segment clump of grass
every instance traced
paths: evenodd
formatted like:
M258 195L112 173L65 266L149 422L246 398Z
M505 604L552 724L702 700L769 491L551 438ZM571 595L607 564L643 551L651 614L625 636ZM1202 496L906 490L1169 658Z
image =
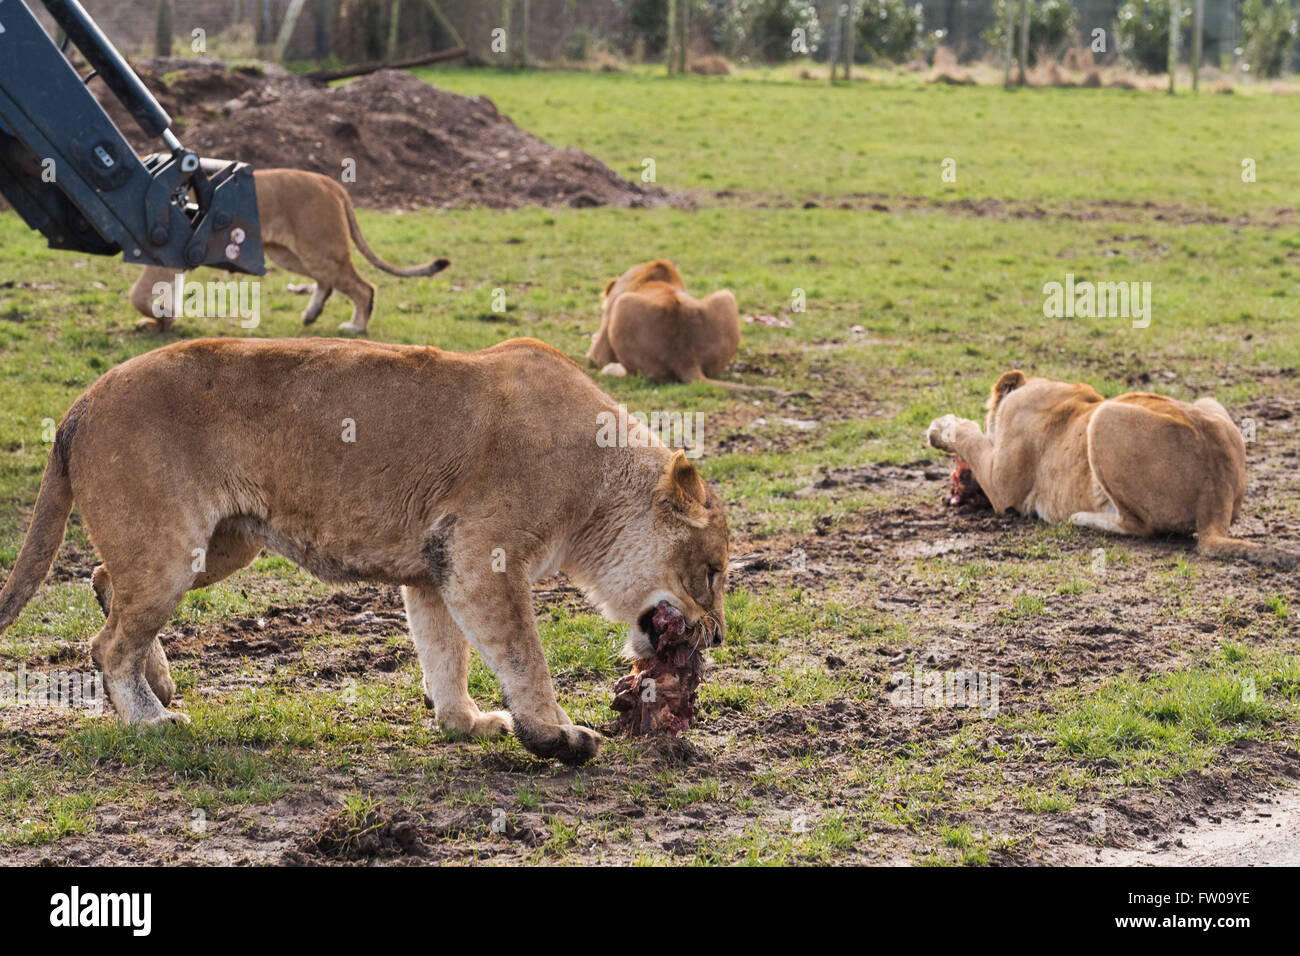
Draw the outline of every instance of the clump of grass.
M1053 730L1057 745L1068 754L1094 759L1117 758L1141 750L1185 756L1195 749L1253 735L1280 716L1279 708L1260 689L1267 683L1258 674L1222 667L1208 671L1183 671L1146 680L1121 679L1105 687L1073 709L1068 709L1056 720Z
M664 796L664 804L669 809L680 809L695 803L715 801L719 794L719 782L715 779L707 779L692 784L671 788Z
M999 618L1008 624L1023 621L1034 617L1042 613L1046 607L1046 602L1042 597L1031 595L1018 595L1014 599L1011 607L1002 609L999 613Z

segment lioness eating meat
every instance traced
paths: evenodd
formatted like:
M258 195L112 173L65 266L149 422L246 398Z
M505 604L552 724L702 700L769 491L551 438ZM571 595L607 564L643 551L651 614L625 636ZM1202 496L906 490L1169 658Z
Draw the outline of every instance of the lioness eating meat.
M726 289L698 301L687 293L682 279L675 267L665 260L657 260L635 266L616 279L609 280L604 291L601 324L586 357L596 368L604 368L615 363L628 373L638 373L656 382L710 380L722 374L737 352L740 336L738 312L734 295ZM718 382L726 387L741 387L731 383Z
M305 326L315 322L335 288L353 301L353 316L339 328L354 333L365 333L374 307L375 288L354 269L349 237L369 263L394 276L409 277L435 275L450 264L448 259L438 259L420 266L401 269L384 262L369 246L359 229L350 195L341 184L319 173L290 169L258 169L254 173L263 248L267 257L283 268L316 280L310 300L301 318ZM130 292L131 303L145 318L136 323L139 328L160 331L170 328L175 320L166 306L169 297L154 295L160 283L172 286L178 270L146 266Z
M220 339L174 344L129 360L106 373L75 402L58 428L25 543L0 596L0 633L35 594L51 565L74 501L102 563L92 578L108 620L90 647L116 711L129 724L185 719L164 706L174 691L158 632L187 591L219 581L248 564L266 546L329 582L370 581L401 585L426 697L441 725L481 737L512 729L530 752L578 764L596 755L600 734L573 724L557 703L533 617L530 584L562 569L609 618L631 624L627 651L634 658L652 657L660 637L654 618L663 601L678 609L698 646L723 640L728 531L721 503L685 456L647 435L623 448L598 445L598 416L616 413L616 404L563 354L533 339L514 340L471 354L343 340ZM483 713L467 691L471 646L497 674L509 711Z
M964 459L993 508L1000 513L1012 508L1023 514L1128 535L1195 532L1200 551L1293 567L1300 556L1229 536L1228 529L1240 512L1246 486L1244 441L1223 406L1211 397L1189 403L1150 393L1131 393L1107 400L1090 386L1028 377L1016 370L1004 373L992 389L983 433L976 422L947 415L932 422L927 431L928 443Z

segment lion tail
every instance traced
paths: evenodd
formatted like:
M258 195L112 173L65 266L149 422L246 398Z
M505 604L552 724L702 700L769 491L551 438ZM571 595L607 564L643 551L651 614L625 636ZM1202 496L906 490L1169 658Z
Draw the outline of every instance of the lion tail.
M1286 569L1293 569L1300 566L1300 554L1284 550L1276 547L1212 532L1198 533L1198 550L1211 556L1227 558L1236 558L1256 564Z
M75 424L75 418L71 412L61 425L43 475L31 524L12 571L0 592L0 634L4 633L34 596L47 576L63 539L74 498L68 474L68 447Z
M374 266L390 274L401 277L410 277L431 276L441 271L450 265L450 260L443 257L416 267L398 268L381 259L368 244L360 229L350 197L345 191L344 196L350 234L353 242L364 257Z

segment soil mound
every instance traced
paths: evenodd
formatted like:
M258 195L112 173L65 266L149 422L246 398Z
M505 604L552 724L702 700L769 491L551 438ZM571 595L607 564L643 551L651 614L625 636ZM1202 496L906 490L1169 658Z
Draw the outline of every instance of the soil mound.
M629 182L586 153L572 148L557 148L519 128L486 97L468 97L442 90L403 71L381 71L333 88L270 65L227 66L210 59L154 58L137 61L136 70L175 120L182 143L206 157L240 159L261 168L294 167L341 178L358 204L382 209L461 206L512 208L527 205L588 207L607 205L634 207L669 204L670 196L664 190ZM115 99L99 89L110 113L138 150L157 151L161 144L145 139Z

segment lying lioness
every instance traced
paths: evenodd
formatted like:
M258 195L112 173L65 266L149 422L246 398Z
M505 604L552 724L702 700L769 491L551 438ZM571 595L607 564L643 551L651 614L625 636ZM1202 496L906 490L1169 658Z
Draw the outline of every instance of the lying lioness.
M441 258L419 266L402 269L386 263L370 248L359 229L350 195L341 184L319 173L290 169L257 169L254 174L264 254L280 267L316 280L311 297L301 319L308 326L316 320L335 288L353 301L353 316L339 328L353 333L365 333L374 307L375 288L354 269L349 237L369 263L390 274L403 277L432 276L449 266L449 260ZM177 270L146 266L130 292L131 303L145 318L136 323L139 328L160 331L170 328L174 321L165 305L167 299L154 296L158 283L174 283Z
M126 723L156 724L185 717L166 708L174 689L158 632L187 591L223 580L268 547L330 582L370 581L401 585L428 701L441 725L481 737L510 729L532 753L576 763L596 755L601 735L573 723L558 705L536 628L529 585L562 569L608 617L630 623L629 655L651 657L660 637L653 618L662 600L679 609L698 646L722 641L728 532L721 502L682 453L665 447L648 434L617 448L598 444L598 415L616 414L617 406L563 354L533 339L514 340L471 354L342 340L220 339L178 343L129 360L106 373L74 403L57 430L25 543L0 596L0 633L10 625L40 586L56 554L73 501L103 562L92 578L108 621L90 645L114 707ZM497 674L509 711L483 713L467 691L471 646Z
M1090 386L1027 377L1019 370L1004 372L991 391L984 433L976 422L948 415L931 422L926 435L930 445L954 453L969 464L976 482L998 513L1011 509L1052 522L1063 521L1118 534L1195 533L1200 551L1293 567L1300 556L1227 535L1230 525L1239 515L1246 485L1244 440L1223 406L1211 397L1188 403L1149 393L1131 393L1107 400Z
M638 373L656 382L711 380L723 372L736 353L741 335L736 301L730 290L721 290L699 301L689 295L676 268L665 260L654 260L631 268L618 278L609 280L604 291L601 324L586 357L597 369L615 365L614 374ZM718 383L727 387L739 387L732 383Z

